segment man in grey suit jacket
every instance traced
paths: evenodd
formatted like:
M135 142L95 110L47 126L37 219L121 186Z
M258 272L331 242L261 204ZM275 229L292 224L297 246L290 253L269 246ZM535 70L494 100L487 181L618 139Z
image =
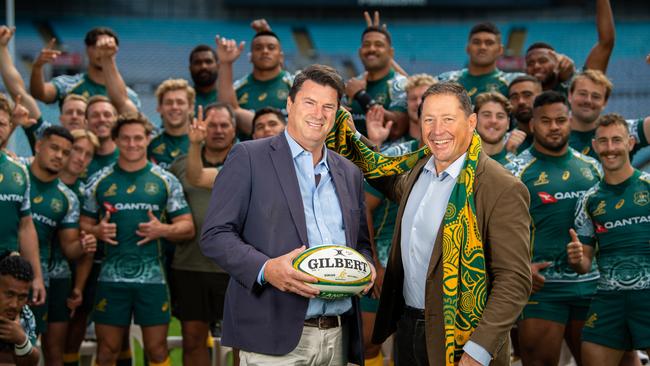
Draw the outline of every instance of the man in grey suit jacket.
M333 365L346 365L348 361L363 364L360 318L357 297L329 302L315 297L319 291L304 282L314 282L313 278L292 268L292 260L307 247L324 244L340 244L355 248L372 263L365 213L362 174L354 165L334 152L325 148L324 141L333 124L343 90L342 80L335 70L326 66L314 65L304 70L296 77L287 102L288 119L287 130L279 136L240 143L233 148L215 183L200 244L203 252L231 275L225 303L222 343L241 350L241 364L284 365L288 364Z

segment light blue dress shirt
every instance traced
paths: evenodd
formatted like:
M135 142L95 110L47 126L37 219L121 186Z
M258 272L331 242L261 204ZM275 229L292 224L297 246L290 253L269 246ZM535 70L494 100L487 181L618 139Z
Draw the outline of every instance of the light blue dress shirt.
M465 162L466 154L463 154L442 172L438 173L435 166L435 161L433 155L427 162L412 189L405 208L401 224L401 250L404 272L403 295L407 306L419 309L425 309L425 289L428 269L435 241L442 224L445 211L451 194ZM492 356L481 346L470 340L464 347L464 351L483 365L488 365Z
M339 245L346 245L345 229L340 204L327 162L327 149L323 146L323 155L320 161L314 166L312 153L305 150L290 136L286 129L285 134L289 145L299 184L302 199L309 243L304 243L309 247L332 244ZM340 315L350 310L352 306L351 299L347 298L333 301L316 298L310 300L305 319L317 317L323 315ZM265 264L258 275L258 282L262 283ZM315 175L320 175L320 182L316 185Z

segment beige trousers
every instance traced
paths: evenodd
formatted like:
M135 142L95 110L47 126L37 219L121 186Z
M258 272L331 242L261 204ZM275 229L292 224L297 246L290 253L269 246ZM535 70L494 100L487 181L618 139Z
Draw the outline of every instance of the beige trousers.
M328 329L319 329L315 327L303 327L302 334L298 344L294 350L287 354L279 356L249 352L240 350L240 366L285 366L289 365L302 366L347 366L347 349L348 341L347 326L345 326Z

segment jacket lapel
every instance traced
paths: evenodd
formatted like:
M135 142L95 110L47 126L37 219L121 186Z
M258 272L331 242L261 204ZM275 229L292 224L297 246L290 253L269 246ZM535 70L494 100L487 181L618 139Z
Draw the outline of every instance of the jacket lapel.
M304 210L300 189L289 145L283 133L272 138L270 156L281 187L289 207L290 213L299 234L302 243L309 247Z

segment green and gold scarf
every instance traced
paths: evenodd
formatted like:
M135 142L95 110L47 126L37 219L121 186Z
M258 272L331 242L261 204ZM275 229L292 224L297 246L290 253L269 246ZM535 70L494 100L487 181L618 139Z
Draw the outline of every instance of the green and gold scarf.
M487 297L486 269L483 245L477 220L474 193L475 174L481 147L480 137L474 132L463 168L450 197L444 217L442 253L443 271L443 309L445 340L445 366L453 366L463 353L463 348L481 319ZM357 139L348 124L351 120L350 113L342 109L337 112L335 125L326 140L327 147L337 152L353 162L363 171L366 178L375 178L403 173L413 168L419 159L430 152L426 146L415 152L396 157L386 157L374 151Z
M482 240L478 225L474 195L475 174L481 147L480 137L475 131L467 154L463 168L449 199L443 222L444 227L443 232L442 258L443 268L443 313L445 336L445 365L453 366L463 353L463 348L481 319L487 297L487 289L485 259Z

